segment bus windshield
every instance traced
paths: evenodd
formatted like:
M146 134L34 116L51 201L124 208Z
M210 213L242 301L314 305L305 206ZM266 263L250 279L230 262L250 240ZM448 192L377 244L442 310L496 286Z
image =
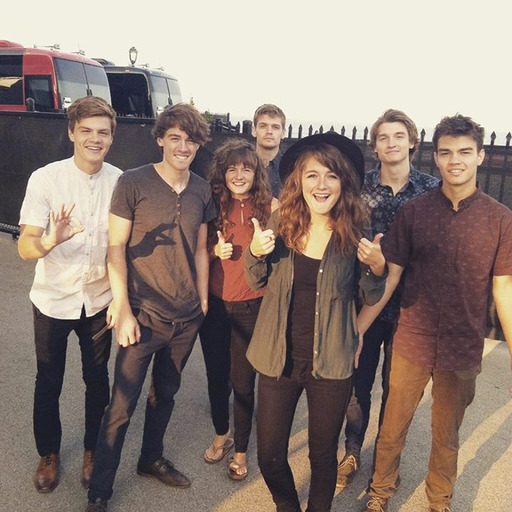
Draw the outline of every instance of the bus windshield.
M110 103L110 96L108 86L108 82L105 74L103 68L90 65L85 65L80 62L56 58L55 63L57 75L60 107L64 108L77 99L91 94L99 96L103 98Z

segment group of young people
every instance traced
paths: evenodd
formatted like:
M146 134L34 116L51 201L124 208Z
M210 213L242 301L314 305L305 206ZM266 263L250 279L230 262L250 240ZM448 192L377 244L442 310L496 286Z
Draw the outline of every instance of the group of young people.
M34 404L34 433L40 458L34 479L38 492L51 492L59 483L61 430L59 408L68 337L74 330L80 343L86 392L84 454L81 481L88 490L87 512L105 512L110 501L125 436L151 362L151 384L147 398L143 439L136 473L182 489L191 486L189 479L164 457L164 437L184 368L199 334L205 363L214 435L202 458L213 465L227 458L227 477L240 482L251 472L247 454L255 407L258 465L278 512L300 512L302 508L288 460L288 445L298 400L305 391L308 410L308 438L311 479L306 512L328 512L336 489L348 486L359 468L361 449L369 420L371 393L381 352L384 345L383 396L367 510L384 512L397 485L399 461L410 423L428 381L433 379L432 450L426 482L430 511L449 512L456 476L459 429L467 406L471 403L481 363L488 296L492 290L505 336L512 354L512 212L483 193L477 186L476 172L484 157L483 128L462 114L441 119L433 135L434 155L442 180L418 172L411 163L418 141L417 127L401 110L387 110L374 124L369 137L379 165L366 173L363 153L355 142L332 131L301 138L282 153L279 144L285 136L285 115L276 105L264 104L255 111L252 133L257 143L230 136L214 150L206 181L190 171L191 162L209 137L209 125L192 105L180 104L168 107L156 119L153 134L162 151L162 161L122 172L105 162L116 126L116 113L101 99L89 96L75 101L68 110L69 135L74 144L74 156L33 172L20 215L19 253L25 259L38 259L30 298L33 304L37 370ZM113 327L118 345L111 395L107 370ZM338 440L346 416L345 455L338 464ZM230 397L233 393L233 436L230 427Z

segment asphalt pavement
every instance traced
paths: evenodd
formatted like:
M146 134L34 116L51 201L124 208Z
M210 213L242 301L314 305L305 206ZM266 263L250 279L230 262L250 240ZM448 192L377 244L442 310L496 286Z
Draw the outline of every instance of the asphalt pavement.
M54 492L43 495L36 492L32 481L38 460L32 433L32 407L35 367L31 308L28 295L34 272L34 262L23 262L17 253L16 242L9 235L0 233L0 324L2 328L0 343L0 511L25 512L66 511L84 511L88 499L79 481L82 455L84 388L81 376L79 348L75 336L70 337L64 387L61 398L63 437L61 453L61 482ZM135 471L141 441L146 389L141 397L128 431L112 499L109 503L109 512L273 512L275 508L257 466L255 436L251 438L248 454L249 476L244 482L234 482L228 478L226 460L214 466L203 462L203 452L213 438L206 387L206 379L200 344L196 344L184 373L182 386L176 398L176 406L165 437L165 455L192 480L192 487L184 490L168 488L154 480L138 476ZM486 339L483 371L478 380L475 400L468 409L462 429L458 479L453 504L453 512L504 512L512 509L512 486L509 479L512 466L512 401L509 391L512 380L506 343ZM428 512L424 483L430 447L430 389L428 388L412 423L401 464L401 486L390 503L389 512ZM371 422L362 454L362 467L351 486L335 497L332 511L359 512L365 503L365 489L370 473L380 391L378 374L375 387ZM297 410L290 443L290 460L305 510L309 483L309 467L307 443L307 407L303 396ZM341 441L340 457L344 454ZM113 369L114 355L110 362Z

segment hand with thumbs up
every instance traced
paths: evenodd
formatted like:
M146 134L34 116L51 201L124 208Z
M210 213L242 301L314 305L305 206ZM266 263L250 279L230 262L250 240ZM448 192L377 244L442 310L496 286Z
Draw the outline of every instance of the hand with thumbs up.
M218 242L214 248L214 252L220 259L225 260L231 258L233 251L233 246L231 243L227 243L221 232L217 230Z
M275 246L275 237L274 233L271 229L267 229L263 231L260 226L259 221L255 218L251 218L254 226L254 232L252 240L250 246L250 250L253 255L258 258L262 257L269 254L274 250Z
M384 235L380 233L374 237L373 241L363 238L359 241L357 255L359 260L369 266L373 274L379 276L383 275L385 268L385 259L382 253L380 242Z

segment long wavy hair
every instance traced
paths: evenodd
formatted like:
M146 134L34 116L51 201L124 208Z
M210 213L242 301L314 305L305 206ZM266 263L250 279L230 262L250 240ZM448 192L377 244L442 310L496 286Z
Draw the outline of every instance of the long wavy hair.
M208 245L211 249L217 242L217 231L221 231L224 236L230 226L229 215L235 201L226 183L225 176L228 168L241 164L253 170L254 174L253 185L249 192L252 206L252 210L247 218L248 223L251 217L255 217L264 227L269 217L272 197L266 172L254 146L246 140L241 138L229 138L216 149L213 156L209 171L208 179L212 187L212 194L217 210L217 217L210 222L208 228Z
M341 191L340 198L330 211L330 226L337 241L342 254L347 256L354 253L364 230L368 225L368 215L360 197L360 181L350 160L336 148L329 144L322 143L306 148L299 156L292 171L285 181L280 198L281 204L280 210L279 233L287 247L301 254L305 247L310 228L311 220L310 210L303 196L302 177L308 158L314 158L322 165L335 172L341 178Z

